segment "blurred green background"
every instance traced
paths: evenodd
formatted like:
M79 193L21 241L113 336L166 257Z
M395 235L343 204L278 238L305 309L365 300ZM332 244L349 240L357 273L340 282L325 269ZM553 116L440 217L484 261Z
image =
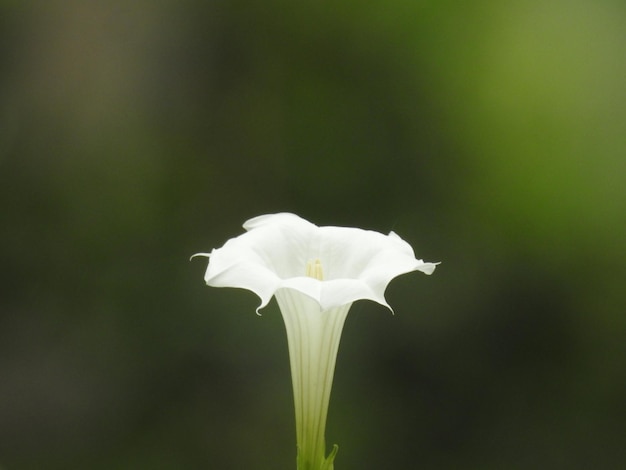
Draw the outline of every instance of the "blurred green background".
M345 225L398 233L413 245L418 257L443 263L432 277L412 273L395 280L386 293L396 315L373 303L354 304L342 338L327 430L327 444L339 443L336 469L613 469L626 459L626 5L616 0L496 2L356 1L65 1L1 3L0 15L0 465L4 469L295 469L295 437L286 338L275 302L256 317L257 298L249 292L207 288L202 282L206 261L187 261L192 253L210 250L242 232L241 225L249 216L290 210L320 225Z

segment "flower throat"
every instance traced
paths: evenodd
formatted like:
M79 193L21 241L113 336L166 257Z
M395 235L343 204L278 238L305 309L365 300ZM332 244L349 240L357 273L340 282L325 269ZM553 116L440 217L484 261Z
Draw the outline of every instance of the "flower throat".
M318 258L315 260L308 260L306 267L306 276L322 281L323 279L323 272L321 262Z

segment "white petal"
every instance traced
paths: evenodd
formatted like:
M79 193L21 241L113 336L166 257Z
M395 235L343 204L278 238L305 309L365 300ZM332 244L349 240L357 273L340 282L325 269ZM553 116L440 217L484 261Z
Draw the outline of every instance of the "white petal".
M261 303L257 308L257 312L268 304L275 292L280 287L280 279L276 277L274 273L256 264L247 262L242 262L233 264L218 272L212 273L210 263L205 278L207 285L214 287L230 287L247 289L253 292L259 296Z
M277 225L289 225L302 228L303 229L316 229L315 225L292 213L282 212L283 213L268 214L255 217L248 220L243 224L244 229L247 231L266 225L272 224Z
M243 225L247 232L230 240L222 248L211 251L209 264L205 277L207 284L218 287L238 287L251 290L261 298L260 309L267 304L277 289L288 288L296 290L315 300L324 309L334 308L362 299L368 299L389 307L384 297L384 291L391 280L399 275L413 271L420 271L429 274L433 272L437 263L426 263L416 258L410 245L393 232L388 235L362 229L341 227L318 227L294 214L279 213L259 216L249 220ZM306 266L310 260L319 260L324 274L323 281L306 277Z

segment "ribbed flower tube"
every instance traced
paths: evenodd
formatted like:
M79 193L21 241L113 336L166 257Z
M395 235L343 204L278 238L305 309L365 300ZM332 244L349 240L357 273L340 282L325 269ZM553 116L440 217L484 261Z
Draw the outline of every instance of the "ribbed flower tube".
M288 289L279 289L275 294L285 324L288 342L295 411L298 470L332 470L334 456L337 450L336 445L330 456L326 459L325 446L325 429L334 372L341 334L351 303L323 311L318 302L296 290Z

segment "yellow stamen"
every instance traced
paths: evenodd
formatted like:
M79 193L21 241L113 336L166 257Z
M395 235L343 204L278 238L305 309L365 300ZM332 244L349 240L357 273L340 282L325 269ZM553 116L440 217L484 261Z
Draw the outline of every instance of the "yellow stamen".
M306 271L306 276L311 277L318 280L323 280L323 273L320 259L313 260L315 261L310 260L307 262Z

